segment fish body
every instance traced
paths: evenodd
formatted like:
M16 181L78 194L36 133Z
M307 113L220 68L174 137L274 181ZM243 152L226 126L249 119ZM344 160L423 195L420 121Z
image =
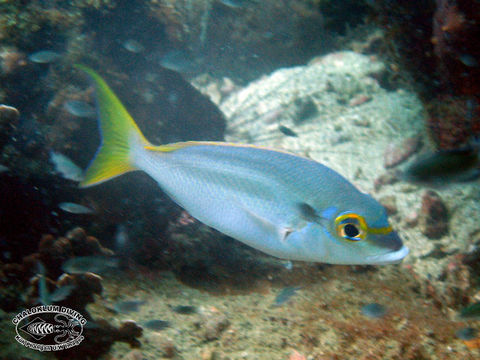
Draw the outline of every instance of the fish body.
M142 300L129 300L125 301L121 301L114 304L114 310L119 313L128 313L135 312L139 311L140 307L146 303L146 301Z
M170 322L163 320L153 319L142 323L142 326L151 330L157 331L161 331L171 326Z
M289 286L283 289L279 292L275 298L273 305L274 306L276 307L281 306L290 301L290 300L297 292L297 291L301 289L301 287L297 287Z
M441 186L453 182L463 182L475 179L480 175L480 159L478 146L469 146L464 148L438 151L438 152L422 156L408 167L404 173L404 178L408 181L420 184L433 185Z
M76 214L93 214L94 212L93 210L85 206L79 204L68 202L63 202L58 204L58 207L64 211L69 213Z
M100 149L86 172L84 181L80 185L84 187L101 183L129 171L141 170L149 174L172 199L200 221L230 236L266 253L280 258L341 264L381 264L399 262L408 254L408 250L388 223L385 209L370 196L359 191L341 175L320 163L282 151L248 145L242 145L219 142L186 142L154 146L146 140L129 114L102 78L92 70L82 66L78 66L92 77L96 85L103 141Z
M197 313L197 309L195 306L187 305L177 305L179 306L175 306L171 309L178 314L189 315Z
M74 285L65 285L61 287L57 288L51 293L48 291L46 279L46 270L43 264L40 261L37 263L39 280L38 286L39 300L41 304L46 305L61 301L67 298L71 293L75 287Z
M133 39L128 39L122 44L125 49L130 52L135 53L140 53L144 51L145 49L143 45L139 42Z
M279 131L281 131L284 135L294 137L298 137L298 134L291 129L285 126L281 125L279 127Z
M172 50L161 57L159 63L162 67L181 73L189 73L193 71L197 66L199 61L200 63L202 58L195 58L194 55L187 51L181 50Z
M465 320L480 320L480 302L476 302L462 309L460 313L460 319Z
M66 156L60 153L51 150L50 155L50 160L53 164L56 172L66 179L79 182L79 181L83 180L83 173L82 169L78 166L70 159Z
M362 306L361 311L362 314L368 317L373 318L379 318L384 317L387 312L387 311L386 307L378 303L369 303L369 304Z
M62 265L62 270L67 273L72 274L82 274L87 272L96 273L104 273L110 269L118 267L120 261L116 258L111 258L103 256L81 256L68 259Z
M129 238L126 226L122 224L121 224L117 226L116 232L114 237L115 241L115 249L117 253L123 252L126 248L129 240Z
M96 113L94 108L86 102L85 101L75 100L69 100L64 103L64 109L69 113L77 117L81 117L90 118L95 117Z
M35 63L44 64L46 64L51 63L59 59L61 56L58 52L50 50L42 50L29 55L30 62L31 61Z

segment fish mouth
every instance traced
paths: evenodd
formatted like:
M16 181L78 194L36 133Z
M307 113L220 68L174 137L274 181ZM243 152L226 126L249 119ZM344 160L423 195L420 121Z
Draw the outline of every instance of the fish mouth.
M409 248L403 245L401 248L395 251L392 251L385 254L370 256L366 259L368 264L376 265L395 264L400 263L409 253Z

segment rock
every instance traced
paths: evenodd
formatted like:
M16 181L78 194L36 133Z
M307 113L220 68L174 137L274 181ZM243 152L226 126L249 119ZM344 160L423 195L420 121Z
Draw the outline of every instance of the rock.
M226 360L226 359L221 353L214 349L206 348L201 351L201 360Z
M364 94L359 94L351 99L348 104L351 107L358 106L368 102L372 100L372 97Z
M430 239L437 239L448 233L448 211L446 206L440 196L436 192L429 190L423 194L422 199L421 210L419 216L419 223L421 228L421 232Z
M347 152L349 161L359 165L365 160L382 155L386 137L398 138L400 132L404 138L412 137L421 132L423 109L417 97L406 91L388 92L377 83L369 81L371 74L383 74L386 68L384 64L367 56L350 52L337 52L325 56L304 66L279 69L267 76L260 78L230 95L219 105L228 120L225 140L240 143L250 143L284 150L299 154L307 154L314 160L333 168L351 180L354 175L355 168L349 168L345 162ZM382 163L362 168L366 180L379 175ZM277 129L280 124L292 129L299 136L295 137L283 136ZM349 106L349 101L359 96L352 105L368 100L359 95L369 96L370 100L362 106ZM345 164L344 169L338 165Z
M470 234L471 244L468 250L462 257L462 263L472 268L473 273L480 273L480 229L477 229Z
M138 325L135 321L131 320L127 320L122 323L118 329L116 333L117 337L116 341L119 341L127 343L132 347L140 347L141 343L137 338L141 337L143 332L142 327Z
M142 336L142 328L132 320L126 321L120 324L118 328L110 324L104 319L87 320L87 325L84 329L85 339L79 345L72 348L63 350L56 354L58 359L62 360L83 358L81 359L96 359L103 358L108 353L115 342L129 343L130 347L137 348L141 346L141 342L137 339ZM132 355L131 359L136 359L137 355ZM81 357L77 356L81 353Z
M393 215L397 213L398 211L398 209L396 205L396 200L395 196L391 195L387 196L385 196L379 199L379 203L380 202L382 206L384 206L386 210L388 215Z
M150 341L155 348L160 350L161 354L163 358L174 358L177 352L177 350L172 339L163 335L157 333L150 337Z
M399 175L394 171L389 171L377 177L374 181L374 189L375 191L379 191L384 185L390 185L395 183L399 181Z
M136 349L129 352L122 357L122 360L141 360L144 358L142 353L137 349Z
M20 112L14 107L8 105L2 104L0 104L0 123L7 123L13 124L17 122L20 116Z
M0 46L0 77L4 77L13 74L18 73L21 69L23 67L27 64L25 54L20 51L16 48L11 46Z
M79 274L75 275L67 274L62 275L57 282L57 287L69 286L73 286L73 289L63 303L67 306L73 308L82 313L86 313L86 305L95 301L95 295L101 295L103 288L102 283L102 278L98 275L91 273L87 273L83 274Z
M3 104L0 104L0 147L6 144L10 137L18 121L20 116L20 112L15 108L11 106Z
M394 167L407 160L411 156L415 153L421 148L422 144L421 138L419 136L415 136L406 139L399 144L389 144L386 149L384 153L384 167L389 168Z
M405 220L405 224L408 228L412 228L416 226L417 226L419 219L419 215L417 211L412 211L406 215L404 219Z
M204 336L207 341L211 341L219 338L222 332L228 327L230 323L225 314L220 312L215 309L204 314L203 320L201 325L204 329Z

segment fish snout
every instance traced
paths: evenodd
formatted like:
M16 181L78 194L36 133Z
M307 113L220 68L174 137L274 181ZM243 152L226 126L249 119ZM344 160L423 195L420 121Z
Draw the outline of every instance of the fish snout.
M378 245L381 247L388 249L392 251L397 251L401 249L404 246L402 241L398 234L394 231L389 232L391 233L381 235L381 238L378 239Z
M386 250L384 253L367 257L368 263L377 265L397 263L401 262L409 253L409 249L403 243L401 239L396 232L393 231L387 234L380 235L376 242L377 246Z

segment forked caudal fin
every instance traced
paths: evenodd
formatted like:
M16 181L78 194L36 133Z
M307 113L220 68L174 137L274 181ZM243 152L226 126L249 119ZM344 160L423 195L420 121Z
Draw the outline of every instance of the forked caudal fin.
M147 147L152 146L143 135L131 116L114 93L103 79L93 70L83 65L75 65L75 68L79 69L87 73L93 80L96 88L97 106L99 126L102 138L101 144L95 156L87 169L83 180L80 184L81 187L87 187L99 184L120 175L130 171L136 170L132 160L132 148L135 146Z

